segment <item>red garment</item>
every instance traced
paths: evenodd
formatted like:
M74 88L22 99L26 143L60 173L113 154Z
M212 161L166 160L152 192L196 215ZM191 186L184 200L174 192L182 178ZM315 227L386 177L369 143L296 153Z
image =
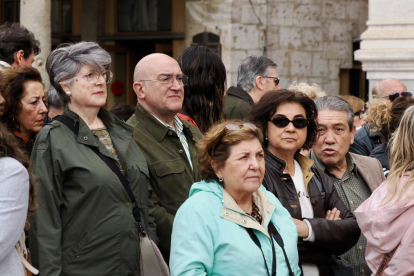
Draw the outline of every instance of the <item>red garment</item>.
M181 113L177 113L177 115L180 119L189 121L191 123L199 129L199 128L195 121L190 117Z

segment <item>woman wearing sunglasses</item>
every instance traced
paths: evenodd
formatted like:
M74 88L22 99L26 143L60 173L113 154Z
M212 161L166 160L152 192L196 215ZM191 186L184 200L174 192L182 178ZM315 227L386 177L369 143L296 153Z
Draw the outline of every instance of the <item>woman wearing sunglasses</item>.
M265 151L266 171L263 182L264 186L278 198L291 215L296 225L299 237L298 245L299 259L304 275L332 275L330 264L331 256L345 253L357 242L360 232L354 216L345 206L341 200L332 182L324 173L313 166L313 161L299 153L301 149L310 149L317 138L317 109L313 101L303 93L286 90L268 92L252 109L252 118L263 129L265 140L263 144Z
M301 271L298 265L297 232L291 217L287 211L273 195L261 186L265 168L264 154L262 146L263 137L261 130L251 123L232 120L213 126L199 143L199 172L204 180L194 184L190 191L190 197L180 208L175 216L172 234L170 268L172 276L221 275L232 276L241 275L272 276L279 275L288 276L300 275Z

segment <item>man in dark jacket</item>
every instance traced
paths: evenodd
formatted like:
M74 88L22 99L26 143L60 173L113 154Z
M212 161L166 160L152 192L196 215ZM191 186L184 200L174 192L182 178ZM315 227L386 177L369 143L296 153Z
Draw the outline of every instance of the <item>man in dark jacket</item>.
M202 137L200 131L189 122L180 120L176 115L182 108L184 93L183 86L187 84L188 77L183 74L177 62L172 58L163 54L151 54L140 60L135 68L133 88L138 98L136 113L126 122L135 128L133 135L147 160L150 177L150 183L153 193L152 200L155 206L155 222L157 226L157 235L160 240L160 248L167 263L169 257L172 228L174 217L179 207L188 197L191 185L200 180L197 168L198 157L196 144Z
M354 212L371 194L385 179L383 173L382 167L378 160L352 153L348 153L349 146L353 143L354 138L355 128L353 124L354 120L354 113L352 107L344 100L338 97L332 96L315 99L315 103L318 108L318 138L311 152L311 157L315 162L316 167L326 173L332 180L342 200L348 209ZM365 261L366 238L361 234L357 244L342 256L353 266L354 271L354 275L369 276L371 272Z
M279 83L280 81L279 76L276 70L277 65L271 60L262 56L250 56L242 61L242 62L238 69L237 87L231 87L227 90L227 94L225 98L225 117L228 119L247 119L250 115L252 105L260 100L264 94L270 91L280 89Z

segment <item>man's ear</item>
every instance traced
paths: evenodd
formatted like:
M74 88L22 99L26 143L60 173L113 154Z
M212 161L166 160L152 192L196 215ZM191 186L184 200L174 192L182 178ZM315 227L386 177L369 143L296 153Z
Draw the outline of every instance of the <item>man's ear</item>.
M256 89L260 90L264 90L264 85L265 79L261 76L256 76L255 81L255 83Z
M23 50L19 50L17 51L13 54L14 60L13 64L10 64L14 67L20 67L20 65L24 60L24 52Z
M136 94L138 99L145 99L145 90L146 90L143 82L134 82L133 85L133 89Z
M354 135L355 137L356 128L354 125L353 128L351 132L351 139L350 144L351 146L354 142Z

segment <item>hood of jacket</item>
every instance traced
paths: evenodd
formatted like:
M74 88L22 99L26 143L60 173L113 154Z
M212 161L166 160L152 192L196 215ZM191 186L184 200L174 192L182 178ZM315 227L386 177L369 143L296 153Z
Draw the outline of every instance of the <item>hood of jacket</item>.
M389 185L387 181L386 181L372 193L371 197L366 200L355 212L359 226L366 237L370 246L377 251L385 253L391 251L397 247L400 243L405 234L407 229L411 226L414 215L414 199L405 198L398 205L392 202L385 205L380 205L387 194ZM398 185L401 186L406 182L410 175L407 171L403 176Z

